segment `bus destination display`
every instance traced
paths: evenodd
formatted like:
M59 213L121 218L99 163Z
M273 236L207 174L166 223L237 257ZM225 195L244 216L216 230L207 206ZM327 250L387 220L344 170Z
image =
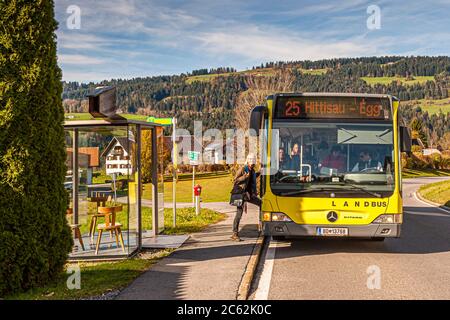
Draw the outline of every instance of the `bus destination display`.
M275 118L282 119L361 119L388 120L392 119L389 100L385 99L369 97L318 97L300 96L288 97L282 96L277 98L276 105Z

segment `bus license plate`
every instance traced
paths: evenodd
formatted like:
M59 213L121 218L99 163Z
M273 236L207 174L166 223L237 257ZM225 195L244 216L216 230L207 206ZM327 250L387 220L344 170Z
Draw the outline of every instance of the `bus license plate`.
M317 230L317 235L320 236L348 236L348 228L326 228L318 227Z

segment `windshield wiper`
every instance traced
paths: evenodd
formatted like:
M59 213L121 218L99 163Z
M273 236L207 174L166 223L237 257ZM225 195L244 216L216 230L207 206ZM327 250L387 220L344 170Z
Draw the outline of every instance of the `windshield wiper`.
M322 187L320 188L315 188L298 190L284 193L280 193L281 196L291 196L310 193L324 191L339 191L343 189L331 188ZM378 193L370 191L364 188L351 184L340 184L338 185L345 186L349 186L354 190L362 191L376 197L381 199L382 195Z
M362 187L357 186L352 184L346 184L344 185L349 186L354 190L358 190L362 191L366 193L374 196L380 198L382 197L382 195L378 193L370 191Z
M281 196L288 196L304 194L323 191L335 191L340 189L332 188L328 188L322 187L320 188L315 188L298 190L284 193L280 193Z

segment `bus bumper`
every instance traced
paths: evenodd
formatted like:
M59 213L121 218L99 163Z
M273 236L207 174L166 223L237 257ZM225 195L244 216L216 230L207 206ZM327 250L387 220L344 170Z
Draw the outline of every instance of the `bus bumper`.
M263 222L263 233L267 236L303 237L301 236L310 237L324 237L317 234L317 228L321 227L324 228L348 228L348 237L352 237L369 238L367 237L382 238L386 237L393 238L399 238L401 231L401 224L379 224L357 225L303 225L292 222Z

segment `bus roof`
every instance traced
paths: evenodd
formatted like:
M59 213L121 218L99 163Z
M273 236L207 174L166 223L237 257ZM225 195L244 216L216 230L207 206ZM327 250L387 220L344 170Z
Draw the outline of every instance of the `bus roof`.
M388 94L381 94L359 93L344 93L324 92L301 92L296 93L276 93L267 97L267 99L273 99L274 96L305 96L328 97L354 97L375 98L386 98L391 99L394 101L398 101L400 100L396 97Z

